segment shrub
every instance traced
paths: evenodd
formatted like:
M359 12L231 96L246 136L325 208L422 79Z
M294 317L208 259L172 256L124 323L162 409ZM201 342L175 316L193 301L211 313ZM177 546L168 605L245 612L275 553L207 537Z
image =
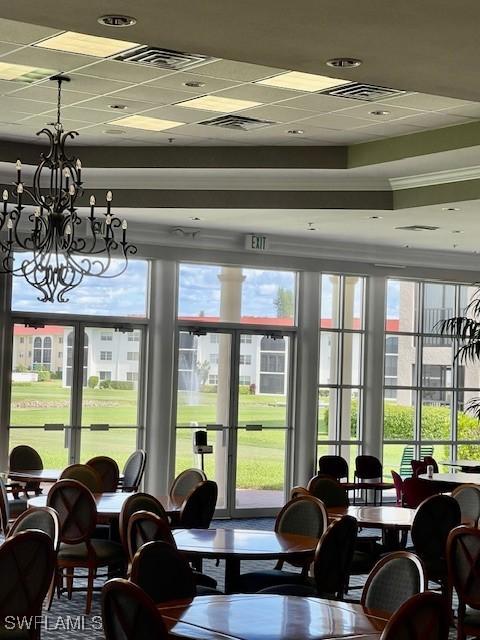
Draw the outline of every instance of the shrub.
M92 389L96 388L99 382L99 377L97 376L90 376L88 379L88 386L91 390Z
M51 372L47 370L40 370L36 372L38 376L38 382L50 381L51 377Z
M239 388L239 395L249 395L250 393L250 386L248 385L240 385Z
M119 381L113 380L109 382L112 389L121 390L131 390L134 388L133 383L132 381Z
M99 386L100 389L106 389L111 388L111 380L107 379L100 381Z
M205 384L200 387L200 391L206 393L217 393L217 385L211 385Z

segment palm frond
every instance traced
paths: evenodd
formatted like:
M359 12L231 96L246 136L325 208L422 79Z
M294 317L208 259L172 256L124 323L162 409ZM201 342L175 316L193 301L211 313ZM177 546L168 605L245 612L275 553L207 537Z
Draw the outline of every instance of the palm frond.
M480 289L477 289L473 295L465 310L466 313L471 313L475 317L480 316Z
M480 338L480 322L478 322L472 318L460 316L446 319L440 321L435 325L435 329L437 329L441 335L458 338L464 340L468 340L476 337Z
M470 340L459 348L455 355L455 359L462 363L466 364L470 362L473 363L476 361L480 360L480 338L476 338L478 339Z
M478 420L480 420L480 397L475 397L477 398L473 398L466 403L465 408L465 412L473 416Z

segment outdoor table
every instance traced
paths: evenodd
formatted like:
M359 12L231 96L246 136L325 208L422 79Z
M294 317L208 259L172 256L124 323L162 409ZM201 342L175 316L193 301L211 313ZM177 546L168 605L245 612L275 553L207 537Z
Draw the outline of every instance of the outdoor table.
M178 549L193 559L200 558L225 559L225 591L230 592L234 589L240 573L240 566L241 560L259 560L278 559L313 560L314 553L318 542L318 538L289 534L277 533L273 531L251 530L234 528L230 529L214 528L210 529L175 529L173 533Z
M204 596L181 602L165 603L158 606L171 637L189 638L207 640L331 640L345 638L360 640L378 640L387 622L385 615L364 608L360 605L316 598L260 594L236 594L234 595Z

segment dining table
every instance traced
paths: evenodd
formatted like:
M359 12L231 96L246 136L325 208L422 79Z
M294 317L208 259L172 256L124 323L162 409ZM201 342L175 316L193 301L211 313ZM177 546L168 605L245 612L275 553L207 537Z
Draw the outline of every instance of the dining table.
M10 470L8 473L8 477L13 481L21 482L25 483L29 482L50 483L56 482L59 478L63 470L61 469L40 469L18 470Z
M355 640L378 640L387 622L387 618L384 614L369 610L359 604L308 597L287 596L268 594L234 594L230 595L202 596L186 601L177 601L162 603L158 607L171 637L210 640L323 640L348 639Z
M459 459L450 460L444 461L439 462L440 465L447 466L455 468L458 467L462 472L469 473L476 473L480 472L480 461L476 461Z
M462 484L473 484L480 485L480 473L468 473L460 471L453 471L446 473L434 473L430 476L427 474L422 474L418 476L420 479L435 483L438 485L438 490L447 492Z
M388 550L394 550L402 547L405 535L411 528L416 510L405 507L395 506L370 506L350 505L352 506L332 507L327 508L327 513L330 520L338 519L346 515L354 517L357 521L360 528L370 529L368 528L379 529L382 531L383 543Z
M234 591L240 574L241 560L294 560L307 562L312 561L319 538L270 531L235 528L211 528L209 529L174 529L173 533L177 547L194 561L207 558L225 561L225 592L230 593Z

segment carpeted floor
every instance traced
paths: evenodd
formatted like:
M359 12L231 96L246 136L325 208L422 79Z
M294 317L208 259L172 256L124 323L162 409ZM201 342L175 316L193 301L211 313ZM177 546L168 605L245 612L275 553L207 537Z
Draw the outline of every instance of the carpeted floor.
M105 639L101 627L100 602L100 592L95 592L92 613L88 616L83 615L85 603L85 594L81 592L75 592L70 602L64 595L60 600L55 598L50 612L45 612L42 624L41 639L46 640L90 640ZM273 530L274 520L270 518L256 518L258 519L232 520L218 520L211 524L217 527L231 528L235 527L255 529ZM224 565L221 561L218 567L215 561L204 561L203 568L204 572L214 577L218 582L218 589L223 590ZM246 561L242 563L242 572L274 567L274 561L263 562ZM350 581L351 586L362 586L367 576L353 576ZM362 589L354 589L349 592L349 599L359 599ZM103 580L98 579L97 585L101 586ZM456 637L452 629L451 639ZM374 533L370 529L369 534Z

